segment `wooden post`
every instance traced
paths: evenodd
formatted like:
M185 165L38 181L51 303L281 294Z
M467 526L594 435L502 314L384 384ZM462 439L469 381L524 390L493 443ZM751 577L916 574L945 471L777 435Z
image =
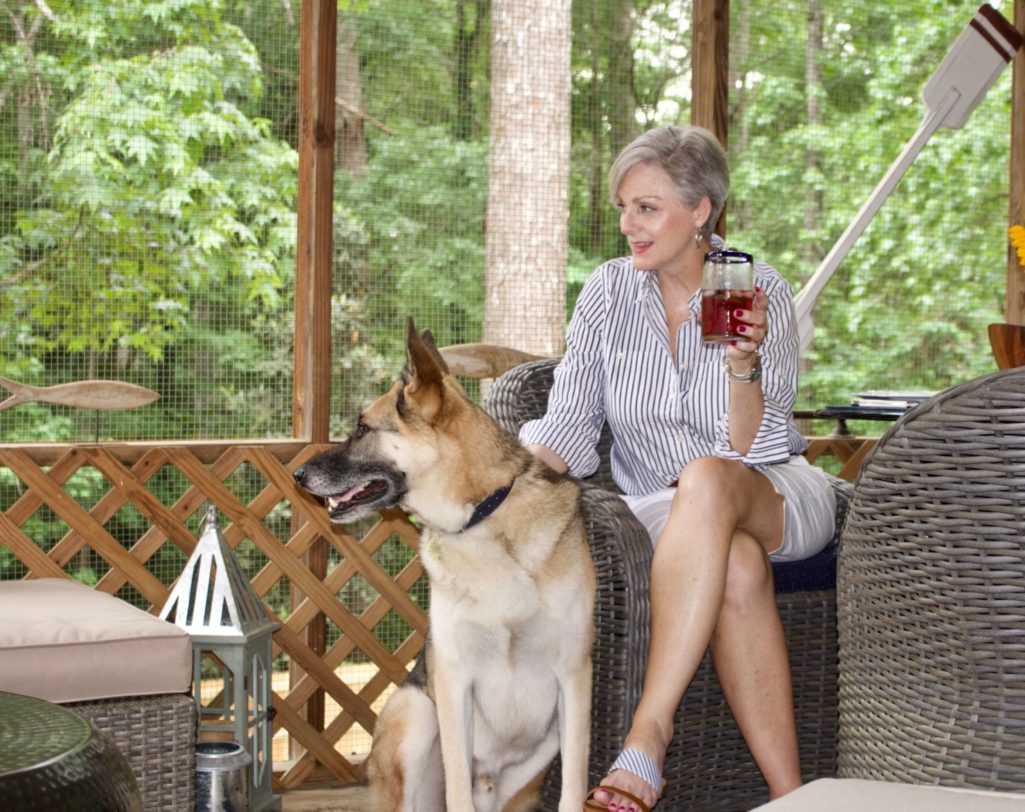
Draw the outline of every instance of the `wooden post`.
M331 337L330 320L332 252L333 152L335 108L335 71L336 1L316 0L302 4L300 35L299 96L299 166L297 218L298 222L295 299L293 437L314 442L327 442L329 438Z
M729 45L729 0L695 0L693 8L692 51L692 94L691 123L704 127L715 134L724 148L728 148L728 89ZM716 228L717 233L725 237L726 231L726 212L724 208Z
M293 436L315 444L329 441L331 350L331 296L333 255L332 232L333 181L333 147L335 126L337 0L312 0L302 3L300 30L299 94L299 158L295 308L293 412ZM326 651L326 620L321 612L305 628L305 641L320 656ZM324 539L317 540L306 555L306 564L312 574L323 581L327 571L327 547ZM324 691L318 689L306 704L306 720L319 731L324 729ZM291 596L293 607L301 602L303 595L293 587ZM291 675L293 681L304 674L303 669L292 666ZM293 521L293 533L298 530L298 521Z
M1025 52L1019 51L1011 63L1012 75L1012 101L1010 147L1009 192L1009 224L1025 225ZM1008 241L1005 314L1005 321L1014 324L1025 324L1025 271L1013 247ZM1019 32L1025 33L1025 0L1014 0L1014 25Z

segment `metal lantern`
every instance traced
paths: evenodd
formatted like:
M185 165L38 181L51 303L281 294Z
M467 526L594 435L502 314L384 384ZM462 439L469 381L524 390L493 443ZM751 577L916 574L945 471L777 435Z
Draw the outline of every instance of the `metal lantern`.
M260 600L219 529L217 508L210 506L200 538L159 616L190 632L193 653L193 690L198 712L200 738L223 738L226 732L245 748L251 759L250 811L281 810L281 799L272 793L271 690L272 632L280 626L268 617ZM213 661L221 670L219 701L205 706L201 697L201 671L204 659Z

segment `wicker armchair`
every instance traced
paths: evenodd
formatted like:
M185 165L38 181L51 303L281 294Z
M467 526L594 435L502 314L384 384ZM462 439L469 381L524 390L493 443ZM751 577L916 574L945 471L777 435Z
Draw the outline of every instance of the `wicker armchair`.
M837 588L840 647L840 717L839 772L844 777L1017 791L1025 790L1025 367L992 373L941 393L908 413L880 440L864 463L842 540Z
M652 546L646 532L615 492L608 464L608 431L601 441L602 468L584 485L583 508L598 579L594 665L590 783L597 784L620 750L640 693L648 647L649 621L648 592ZM777 602L787 636L794 681L794 697L803 772L806 780L835 774L837 718L837 647L835 613L835 544L806 562L775 565ZM674 741L668 753L664 771L669 783L662 806L669 810L747 810L767 800L766 788L721 693L710 658L706 655L676 715ZM501 376L491 387L483 405L512 434L526 421L544 415L556 360L526 362ZM556 809L558 800L558 770L552 769L545 787L542 809ZM849 483L835 479L839 528L842 524L851 489Z

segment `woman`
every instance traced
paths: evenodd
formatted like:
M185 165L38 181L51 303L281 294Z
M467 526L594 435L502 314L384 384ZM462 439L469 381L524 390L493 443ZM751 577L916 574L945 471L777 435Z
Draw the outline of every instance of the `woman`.
M725 248L722 239L712 233L729 191L729 168L724 152L712 134L698 127L663 127L646 132L623 150L611 167L609 185L632 256L607 261L589 278L578 300L567 335L567 351L557 370L545 418L525 424L520 436L525 445L557 471L585 477L598 467L596 447L603 422L612 428L612 474L626 501L656 542L651 575L651 638L642 694L622 751L594 798L612 810L633 810L635 798L652 807L662 793L661 773L677 707L709 645L723 692L773 798L801 784L786 645L775 601L770 560L798 560L820 551L834 533L834 498L825 474L800 456L806 444L791 419L797 384L797 339L791 288L772 267L756 261L753 309L736 311L744 338L731 343L704 342L700 322L701 275L705 252Z

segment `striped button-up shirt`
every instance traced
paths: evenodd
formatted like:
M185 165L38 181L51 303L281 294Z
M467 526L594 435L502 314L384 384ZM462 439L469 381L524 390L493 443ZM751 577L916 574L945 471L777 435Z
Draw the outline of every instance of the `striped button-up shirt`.
M604 421L612 430L611 470L616 483L626 495L651 493L674 482L687 462L703 455L737 459L755 468L785 461L807 448L792 419L798 379L797 334L791 287L772 266L755 261L754 280L768 295L768 332L760 348L765 408L758 432L747 455L731 448L728 435L729 380L719 365L726 346L701 339L700 290L689 300L691 315L676 334L676 363L668 345L668 322L655 271L636 271L629 256L604 263L588 279L578 299L567 334L567 350L556 371L546 416L523 425L519 437L524 444L536 443L552 448L567 464L572 475L586 477L598 468L597 444ZM712 246L720 250L724 243L716 235Z

